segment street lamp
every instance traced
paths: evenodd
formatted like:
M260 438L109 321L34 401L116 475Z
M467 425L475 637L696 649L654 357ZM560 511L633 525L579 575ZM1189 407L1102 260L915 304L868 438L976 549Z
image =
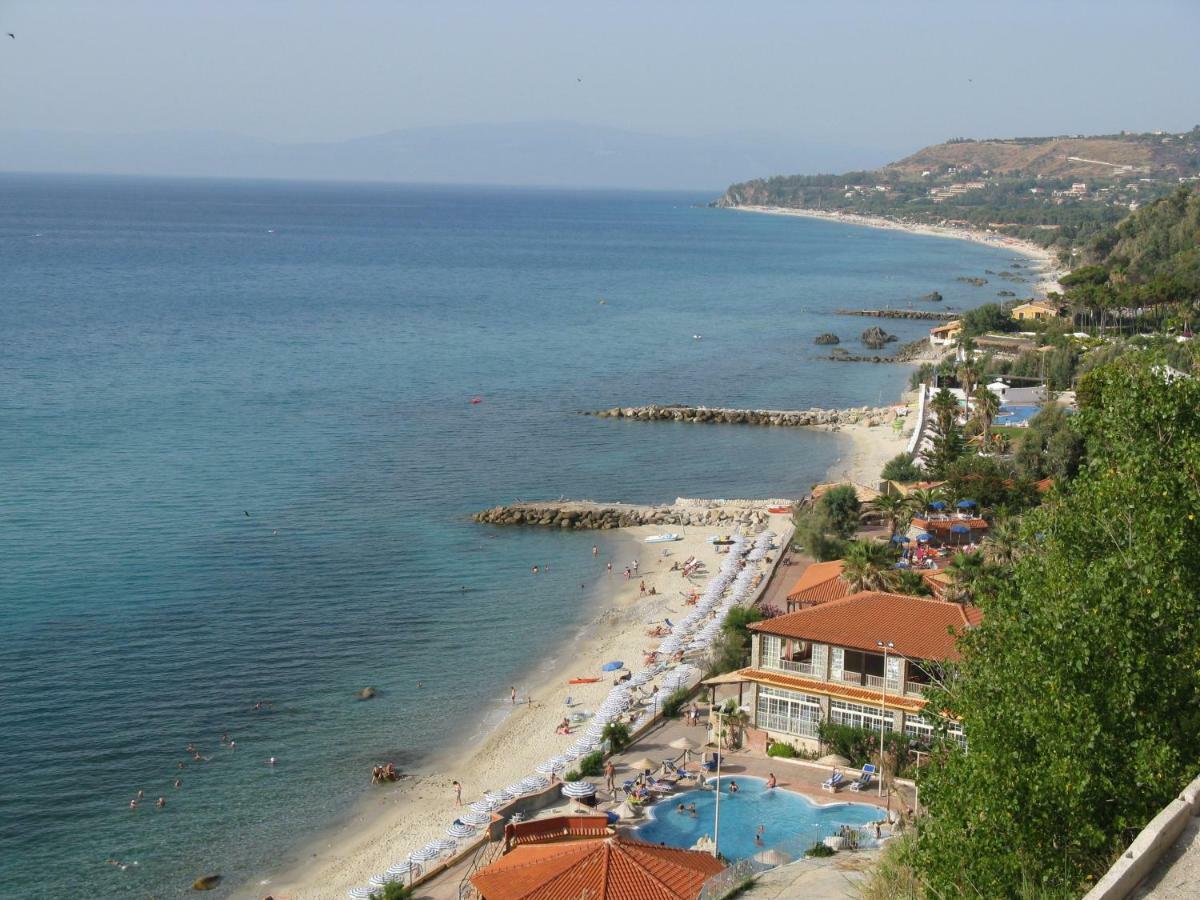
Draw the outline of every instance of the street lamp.
M884 655L881 701L881 719L886 720L886 685L888 673L887 661L888 651L894 649L894 642L877 641L877 646L883 650ZM884 765L884 739L886 730L884 721L881 721L880 748L880 764L878 796L883 797Z
M717 747L716 762L716 792L714 808L714 836L712 856L718 859L719 831L719 814L722 753L722 744L721 737L723 732L722 721L723 712L719 707L715 712L717 723L716 743Z

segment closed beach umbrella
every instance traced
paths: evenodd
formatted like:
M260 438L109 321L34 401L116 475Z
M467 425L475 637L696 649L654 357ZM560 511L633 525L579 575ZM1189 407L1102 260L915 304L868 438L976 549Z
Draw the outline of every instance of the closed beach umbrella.
M624 662L619 660L615 660L606 663L601 666L601 670L607 672L615 671L624 668Z
M563 786L562 791L563 795L572 798L584 798L594 796L596 792L595 786L587 782L572 782Z
M461 821L456 821L446 830L446 834L454 838L464 838L473 836L476 830L474 826L468 824Z

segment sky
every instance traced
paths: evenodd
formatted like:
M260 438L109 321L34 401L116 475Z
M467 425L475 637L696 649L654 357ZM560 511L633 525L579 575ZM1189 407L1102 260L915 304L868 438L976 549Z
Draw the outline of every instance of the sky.
M334 141L413 127L482 123L573 122L669 136L737 135L828 142L906 152L956 136L982 137L1191 128L1200 118L1199 50L1200 4L1197 0L942 2L685 1L575 2L364 0L0 0L0 31L17 35L0 41L0 129L127 133L158 131L220 131L284 142Z

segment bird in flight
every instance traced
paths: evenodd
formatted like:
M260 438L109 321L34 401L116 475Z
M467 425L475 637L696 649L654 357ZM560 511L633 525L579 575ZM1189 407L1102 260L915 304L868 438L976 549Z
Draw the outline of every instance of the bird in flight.
M8 32L7 34L10 38L15 40L15 35L14 33Z
M577 82L580 83L582 82L582 78L577 77Z
M250 513L246 510L244 510L244 512L245 516L250 517Z

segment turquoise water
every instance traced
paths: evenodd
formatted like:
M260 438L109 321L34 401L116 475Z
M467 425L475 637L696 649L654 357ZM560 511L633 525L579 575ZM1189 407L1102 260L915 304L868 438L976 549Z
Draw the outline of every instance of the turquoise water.
M842 454L837 436L799 431L596 420L577 411L623 403L669 401L782 407L874 403L899 394L897 367L825 363L812 337L830 329L850 338L871 323L829 315L837 306L897 304L936 289L960 307L988 297L954 278L996 267L1007 253L956 241L700 208L692 195L0 176L0 470L5 475L0 514L0 895L181 896L195 876L220 871L229 886L288 861L292 849L348 812L381 759L413 771L440 747L468 742L503 711L509 685L530 680L589 616L612 545L593 561L595 535L476 527L470 512L516 498L575 496L652 502L682 496L799 496ZM922 323L888 323L905 340L926 331ZM367 684L380 691L368 704L352 699ZM210 760L196 763L184 751L190 741ZM104 863L111 858L140 863L124 872ZM140 788L149 800L133 812L128 802Z
M874 806L830 798L830 802L818 804L799 794L785 789L767 790L765 779L722 776L721 781L719 851L732 861L747 858L768 848L779 849L797 858L814 843L837 833L842 825L858 828L883 819L884 811ZM650 820L633 832L639 840L689 849L703 836L714 837L716 793L710 789L689 791L667 797L650 808ZM679 803L696 805L696 816L677 810ZM764 826L761 844L756 842L759 825ZM739 791L731 793L728 786L735 781Z

